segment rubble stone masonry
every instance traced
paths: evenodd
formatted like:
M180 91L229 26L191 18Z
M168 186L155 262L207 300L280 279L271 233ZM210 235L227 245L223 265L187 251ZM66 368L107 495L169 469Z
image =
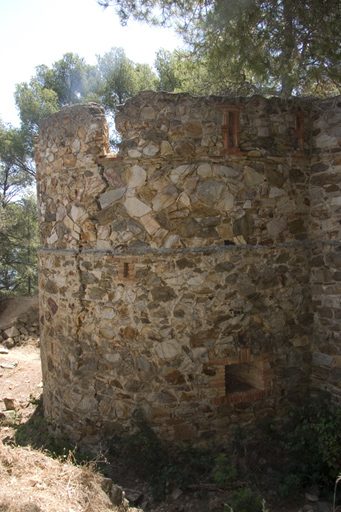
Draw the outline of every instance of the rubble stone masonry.
M118 155L108 152L108 129L103 110L96 104L68 106L41 122L36 151L41 238L40 261L40 317L45 413L64 427L75 441L96 445L106 436L129 425L135 412L141 410L152 427L167 439L208 441L228 439L234 426L249 425L260 419L281 414L282 407L309 390L329 389L337 399L341 393L340 301L341 277L340 223L341 123L341 98L318 100L206 97L145 91L124 103L116 117L116 127L122 138Z

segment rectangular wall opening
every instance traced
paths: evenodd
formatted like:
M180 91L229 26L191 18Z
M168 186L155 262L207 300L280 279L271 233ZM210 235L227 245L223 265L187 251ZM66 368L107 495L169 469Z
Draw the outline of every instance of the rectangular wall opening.
M217 367L216 374L211 380L211 387L216 388L218 392L218 396L211 401L215 404L222 404L248 402L260 399L274 394L274 390L272 380L274 376L274 371L270 365L270 357L267 353L254 358L249 349L241 349L237 356L224 359L212 360L209 362Z
M247 392L258 389L262 389L262 387L259 376L259 372L254 364L243 363L245 364L234 364L225 366L225 387L226 395L243 392Z

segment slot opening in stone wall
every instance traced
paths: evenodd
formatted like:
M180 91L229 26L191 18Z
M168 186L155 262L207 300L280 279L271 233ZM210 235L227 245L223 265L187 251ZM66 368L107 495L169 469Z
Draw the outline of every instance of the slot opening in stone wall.
M129 276L129 263L125 262L124 261L123 268L123 276L124 278L128 278Z
M254 364L250 363L241 363L239 364L234 364L225 366L225 388L226 396L236 393L247 393L251 391L264 389L262 381L259 370Z

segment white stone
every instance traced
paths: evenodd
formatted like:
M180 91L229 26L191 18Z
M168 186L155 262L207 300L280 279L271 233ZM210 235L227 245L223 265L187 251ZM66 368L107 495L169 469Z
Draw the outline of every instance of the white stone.
M60 205L57 209L56 216L56 220L57 222L62 221L67 213L67 212L66 208L62 205Z
M191 286L199 286L203 284L205 280L205 278L200 275L197 276L193 277L189 279L187 283Z
M71 214L70 214L73 221L79 224L83 224L84 222L88 217L86 210L82 207L81 207L74 205L73 205L71 209Z
M332 137L326 134L321 135L315 139L317 149L318 148L322 148L329 149L329 150L334 147L338 147L338 140L334 137Z
M109 190L100 195L99 200L102 209L103 209L107 206L117 201L122 198L126 190L123 186L122 188L120 188Z
M102 312L101 313L101 317L107 319L111 319L115 317L116 315L116 313L114 309L112 308L104 308Z
M70 217L68 216L67 215L64 219L64 224L68 229L73 230L74 228L74 223Z
M170 171L170 178L173 183L177 183L181 180L182 180L190 174L193 170L193 165L182 165Z
M141 157L141 152L139 150L133 149L132 150L128 150L128 156L131 158L137 158Z
M75 139L73 143L72 144L72 151L77 153L80 149L81 145L79 139Z
M138 199L134 197L130 197L132 198L127 198L124 204L130 216L135 217L141 217L145 215L151 211L151 208L147 205Z
M226 212L231 210L233 208L234 204L234 196L228 192L224 192L222 199L221 199L217 205L217 207L218 209Z
M253 169L251 167L245 166L244 169L243 178L247 186L254 186L259 184L263 182L264 180L262 176L257 172Z
M106 360L113 364L118 363L121 361L121 357L120 354L116 353L106 353L104 357L105 357Z
M159 211L169 207L170 206L175 203L177 198L178 194L177 188L173 185L171 185L155 196L152 201L153 209L155 211Z
M206 181L202 183L197 187L196 194L198 199L203 203L208 206L215 207L220 200L223 199L223 195L229 194L226 191L226 186L221 183L214 181Z
M173 248L182 247L179 235L169 235L165 241L164 243L164 247L167 248Z
M156 233L161 226L160 225L150 214L148 214L140 218L141 223L149 234L152 235Z
M97 240L97 244L96 245L97 249L103 250L107 250L111 248L111 244L110 241L104 240Z
M14 326L12 326L12 327L6 330L5 333L8 338L12 338L16 336L19 336L20 334L19 330Z
M239 171L230 167L222 165L214 165L213 168L215 173L224 178L235 178L239 176Z
M168 340L161 343L156 346L155 351L158 357L162 360L169 361L180 355L182 351L181 346L179 343L174 340Z
M194 361L198 361L202 363L207 363L209 362L208 353L207 349L204 347L198 347L193 349L192 350L192 356Z
M191 203L190 199L186 193L184 192L182 192L179 197L177 201L179 209L180 208L190 208Z
M147 175L146 171L141 167L137 165L134 165L131 170L131 175L127 185L129 189L131 189L145 185L146 181Z
M173 150L171 144L167 141L162 141L161 146L161 155L164 156L169 156L173 154Z
M147 146L143 148L143 154L147 156L154 156L160 151L160 147L156 144L154 142L150 142Z
M52 245L54 243L58 240L58 237L55 231L51 236L52 237L47 238L47 241L48 245Z
M86 179L84 192L87 197L95 197L99 195L100 193L104 191L107 186L106 184L101 177L98 176L94 176L94 177Z
M331 199L331 204L333 205L340 206L341 204L341 196L337 197L335 197Z
M212 176L212 169L210 164L206 163L200 165L197 170L197 174L203 178Z

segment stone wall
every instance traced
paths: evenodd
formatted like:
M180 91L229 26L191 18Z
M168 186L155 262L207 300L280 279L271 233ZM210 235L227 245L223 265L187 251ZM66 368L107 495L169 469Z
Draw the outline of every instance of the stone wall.
M38 297L14 297L12 298L6 299L6 304L3 310L0 314L0 344L7 349L13 348L15 345L19 345L39 338L39 322Z
M340 403L341 395L341 345L340 341L341 311L340 305L341 281L341 196L340 192L341 176L341 97L319 101L315 106L314 116L312 121L313 139L313 155L311 161L311 175L310 186L311 208L310 237L313 242L311 277L314 318L314 336L312 350L313 363L312 382L314 389L329 390Z
M41 342L44 379L44 405L47 415L68 427L73 438L89 444L98 442L102 435L129 425L134 412L141 409L152 426L168 439L227 439L234 425L247 425L267 416L280 414L282 407L310 388L312 343L314 350L314 376L318 376L324 351L316 340L322 328L336 331L337 311L326 328L318 281L323 262L315 263L325 250L319 230L325 225L312 222L311 212L319 211L318 183L312 181L326 170L323 158L330 162L332 151L325 132L339 105L330 102L328 111L320 103L289 100L253 98L198 97L146 91L127 101L115 118L122 140L118 156L108 152L108 131L103 111L95 104L68 106L41 123L41 134L36 141L36 151L41 232L40 275ZM321 200L334 205L337 192L328 189ZM310 257L317 272L311 287ZM317 138L317 123L323 123ZM313 311L318 325L315 334ZM337 254L334 245L329 254Z

